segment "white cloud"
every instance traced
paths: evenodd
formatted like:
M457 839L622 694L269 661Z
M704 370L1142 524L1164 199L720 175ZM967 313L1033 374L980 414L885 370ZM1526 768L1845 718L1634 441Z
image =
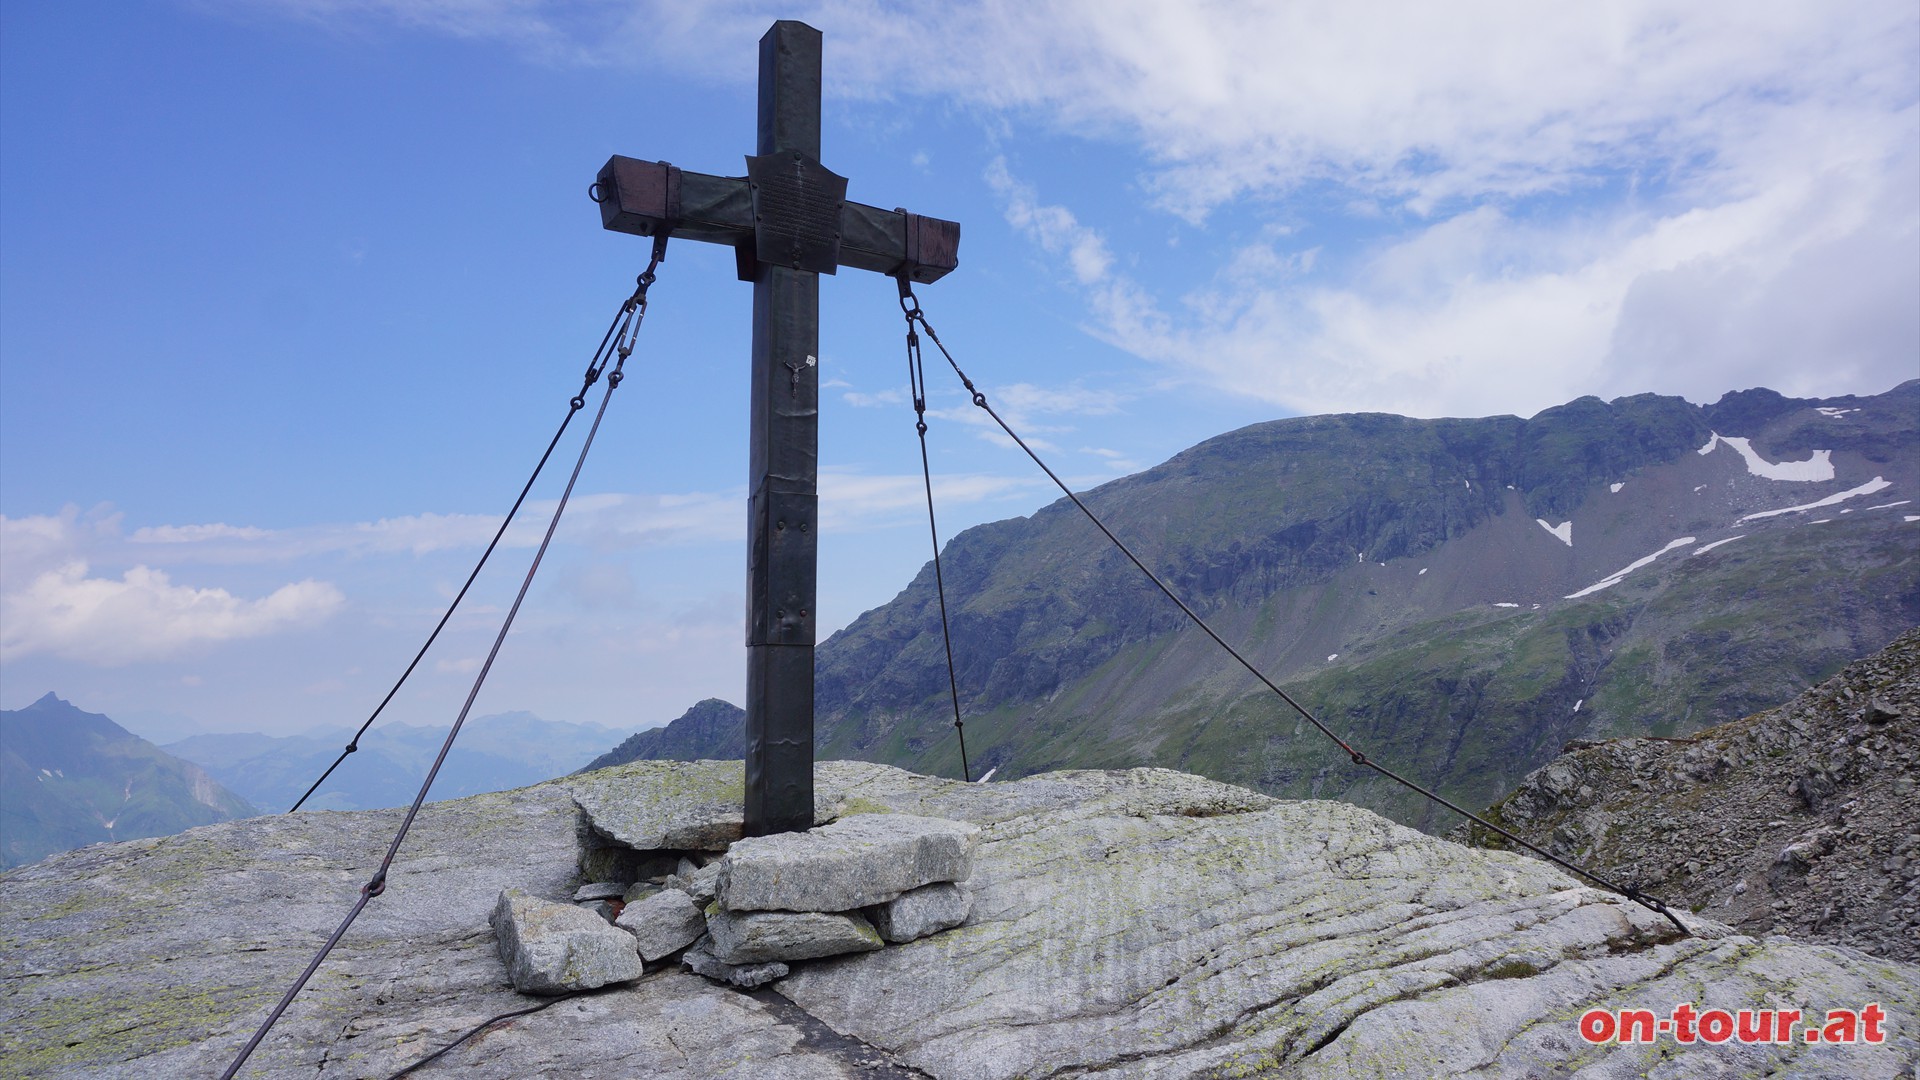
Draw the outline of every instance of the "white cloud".
M868 393L850 390L842 394L843 400L856 407L894 407L908 403L906 392L898 389L890 389L872 393Z
M831 468L822 470L819 477L820 501L823 527L843 534L895 523L906 518L924 514L926 494L925 481L919 474L872 475ZM986 503L1039 490L1045 483L1044 478L1014 478L985 474L935 475L932 482L936 507L947 509Z
M1065 257L1080 285L1094 285L1106 280L1113 263L1113 257L1104 240L1096 231L1080 224L1072 212L1062 206L1040 204L1032 188L1013 179L1003 158L996 158L990 163L985 176L990 188L1002 197L1008 223L1037 241L1048 253Z
M1793 394L1875 392L1911 375L1920 347L1920 111L1920 12L1910 0L1744 2L1671 0L1549 5L1493 0L1391 5L1223 0L1202 5L1140 0L887 5L867 0L718 0L572 6L553 0L222 0L343 28L393 26L506 43L543 62L655 65L677 77L742 82L754 77L755 41L774 17L800 18L825 31L829 94L881 101L921 98L971 109L1002 145L1082 139L1133 149L1136 173L1086 182L1125 185L1220 249L1211 282L1131 279L1123 232L1099 219L1093 194L1048 202L997 159L984 177L1008 217L1084 296L1089 330L1115 345L1217 386L1299 410L1387 409L1424 415L1536 410L1579 394L1657 391L1704 398L1759 383ZM1368 221L1374 246L1327 257L1325 245L1357 221Z
M311 579L283 586L257 601L241 599L222 589L173 585L167 573L144 566L132 567L118 580L89 576L87 562L74 560L36 575L20 589L0 594L0 657L11 660L41 652L104 667L164 658L203 644L256 637L321 621L342 607L345 598L333 585Z
M1541 226L1486 205L1434 222L1376 250L1339 283L1313 281L1313 248L1284 255L1264 245L1246 249L1170 314L1130 280L1112 275L1086 289L1093 332L1116 345L1236 392L1307 412L1371 409L1426 415L1527 414L1587 392L1612 396L1653 390L1710 401L1726 390L1764 384L1790 394L1873 393L1909 376L1920 347L1920 210L1920 176L1911 153L1898 162L1861 162L1814 176L1788 176L1741 201L1655 213L1628 207L1578 222Z

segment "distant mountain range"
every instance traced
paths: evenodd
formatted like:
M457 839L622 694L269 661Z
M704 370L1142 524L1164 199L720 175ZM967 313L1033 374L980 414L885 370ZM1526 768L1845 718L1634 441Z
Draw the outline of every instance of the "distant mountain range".
M1574 738L1686 733L1779 704L1920 622L1920 380L1872 397L1796 400L1762 388L1730 394L1704 407L1673 397L1584 398L1530 417L1424 420L1377 414L1304 417L1258 424L1209 440L1148 471L1097 487L1083 498L1231 642L1371 756L1470 806L1487 806ZM997 780L1058 768L1168 765L1289 797L1343 797L1423 828L1448 828L1451 815L1357 767L1230 661L1062 499L1030 516L983 525L954 536L942 555L974 775L995 767ZM899 595L822 643L816 658L816 743L820 756L866 759L958 776L931 564ZM672 758L735 756L709 709L623 749Z
M604 747L613 732L601 726L542 720L529 712L511 712L468 719L429 796L437 800L519 787L574 772ZM343 729L336 737L206 734L166 744L166 751L204 766L212 776L269 812L286 811L340 753L352 732ZM371 729L354 752L302 809L368 809L408 804L413 797L446 736L446 728L392 723Z
M167 753L100 714L88 713L49 693L23 709L0 711L0 869L31 863L53 853L94 843L166 835L197 826L255 815L255 807L211 778L203 768Z
M166 835L199 825L287 810L341 752L351 732L343 731L334 737L203 734L158 746L129 732L104 715L87 713L50 693L24 709L0 712L0 869L35 862L53 853L98 842ZM597 725L545 721L527 712L512 712L470 719L437 778L430 798L441 800L529 785L573 772L605 745L613 732ZM406 805L412 799L445 738L446 729L394 723L373 729L303 809L350 810Z

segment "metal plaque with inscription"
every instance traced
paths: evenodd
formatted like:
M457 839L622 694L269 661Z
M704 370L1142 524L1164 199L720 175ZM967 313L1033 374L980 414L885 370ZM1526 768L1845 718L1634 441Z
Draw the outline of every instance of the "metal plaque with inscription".
M787 151L746 158L753 207L756 259L762 263L834 275L839 264L841 216L848 181L805 154Z

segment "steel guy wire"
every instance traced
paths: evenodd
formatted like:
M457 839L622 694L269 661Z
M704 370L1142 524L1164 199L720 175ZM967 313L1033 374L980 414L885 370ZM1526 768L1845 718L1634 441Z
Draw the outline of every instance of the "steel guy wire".
M569 409L523 487L469 575L417 653L363 724L359 727L341 753L286 812L297 812L350 755L358 751L361 739L408 680L454 614L511 525L573 419L585 404L585 395L600 378L609 360L617 354L622 361L630 354L640 321L644 318L647 291L663 253L657 248L655 257L637 281L636 291L617 311L585 371L582 387L569 401Z
M1630 886L1621 886L1547 851L1367 757L1341 737L1235 649L1150 568L1080 499L1002 418L957 363L928 322L902 278L902 306L913 300L908 315L937 347L972 398L973 404L985 411L1107 539L1159 588L1190 620L1260 682L1349 755L1354 764L1366 767L1435 803L1440 804L1549 861L1667 918L1686 936L1692 933L1667 904Z
M623 379L622 367L630 352L639 321L631 320L614 358L603 397L562 494L515 597L462 706L377 870L361 889L358 899L318 952L228 1067L220 1080L232 1079L369 902L385 891L388 873L486 680L556 532L615 389ZM644 295L661 256L662 243L656 242L655 255L626 311L644 310Z
M914 321L923 317L907 276L903 274L897 278L901 304L907 324L907 361L923 470L938 600L953 716L962 763L963 779L971 783L971 777L957 688L957 680L943 576L926 437L928 426L925 421L926 403L925 379L920 342Z

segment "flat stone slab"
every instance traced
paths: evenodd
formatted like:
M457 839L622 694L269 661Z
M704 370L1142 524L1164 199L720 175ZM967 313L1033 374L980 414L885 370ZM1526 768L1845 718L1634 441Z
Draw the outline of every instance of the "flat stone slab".
M972 895L966 887L955 883L942 882L915 889L872 909L872 923L883 939L891 943L905 943L962 925L972 910Z
M731 913L715 907L708 910L707 919L712 955L721 962L734 965L803 960L878 950L884 946L881 938L868 921L859 914L775 911Z
M499 951L514 987L523 993L558 994L631 981L640 977L644 969L631 936L611 926L600 914L572 905L543 900L516 888L502 890L490 921L496 933Z
M702 910L687 893L676 889L667 889L627 905L613 925L632 934L643 960L655 962L692 944L706 931L706 921Z
M596 882L580 886L573 894L573 900L577 903L589 903L594 901L622 899L628 889L627 885L616 882Z
M806 832L748 838L735 843L722 861L717 894L721 906L730 911L847 911L882 903L929 883L964 880L971 872L979 828L965 822L916 815L868 813L850 816Z
M744 835L744 768L740 761L700 761L692 762L647 762L646 781L635 784L631 768L615 767L558 779L588 818L593 829L637 851L681 850L720 851ZM815 823L832 821L836 807L829 797L816 798Z
M778 961L750 964L727 964L717 959L712 953L710 939L701 941L683 954L682 962L685 967L699 975L744 989L751 989L787 976L791 970L788 965Z

